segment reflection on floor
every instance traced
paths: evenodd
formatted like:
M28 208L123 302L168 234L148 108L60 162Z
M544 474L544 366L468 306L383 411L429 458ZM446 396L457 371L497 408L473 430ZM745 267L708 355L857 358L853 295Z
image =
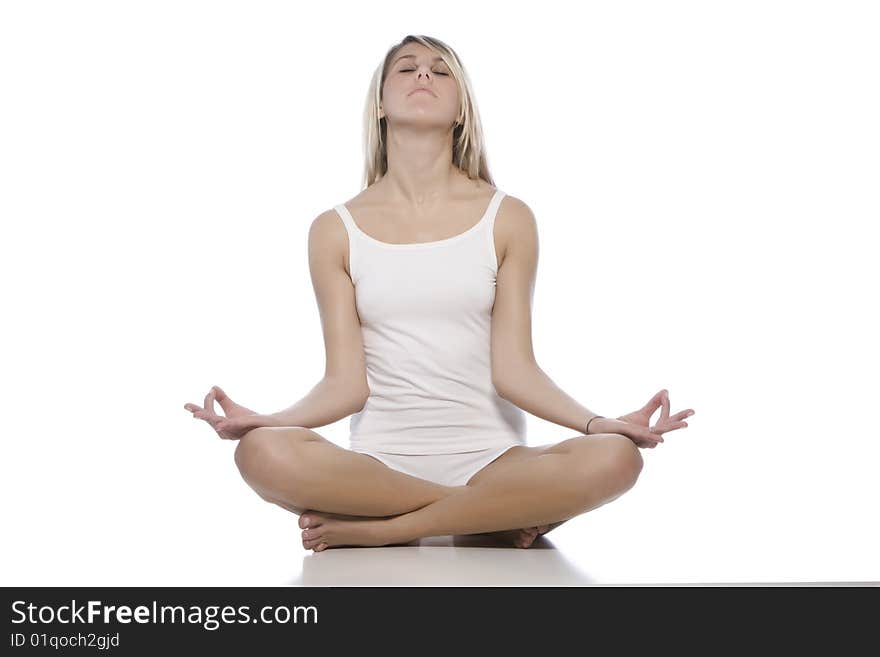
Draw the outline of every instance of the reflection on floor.
M527 549L512 547L486 535L428 537L403 545L368 548L334 548L315 553L311 552L303 558L301 574L286 584L300 586L583 586L597 583L563 556L548 537L540 537Z

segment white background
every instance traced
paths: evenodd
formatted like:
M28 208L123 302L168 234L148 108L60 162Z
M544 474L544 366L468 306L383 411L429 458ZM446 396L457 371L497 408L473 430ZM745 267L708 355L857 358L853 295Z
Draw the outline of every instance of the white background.
M878 419L877 223L880 218L880 52L878 8L871 2L343 3L155 2L5 2L0 9L0 172L3 415L1 584L5 585L280 584L295 578L305 558L294 516L260 499L241 479L232 457L235 448L182 408L218 384L237 401L266 414L285 408L305 395L324 373L323 342L306 259L308 227L315 216L361 191L361 114L370 76L387 49L408 33L436 36L455 48L469 72L486 134L489 166L498 187L530 204L538 220L541 252L533 320L536 357L557 384L593 411L610 417L637 409L661 388L669 388L673 411L695 408L689 428L667 434L664 445L642 452L647 463L637 486L617 501L567 523L547 538L600 582L880 581L877 505ZM571 437L572 432L529 415L529 445ZM347 448L347 418L316 431Z

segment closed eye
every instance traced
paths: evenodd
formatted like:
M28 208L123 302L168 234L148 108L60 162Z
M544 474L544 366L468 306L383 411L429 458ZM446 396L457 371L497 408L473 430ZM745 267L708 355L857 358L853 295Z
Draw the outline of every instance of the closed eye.
M438 74L437 75L447 76L450 74L438 71L434 73ZM416 69L400 69L400 72L407 72L415 70Z

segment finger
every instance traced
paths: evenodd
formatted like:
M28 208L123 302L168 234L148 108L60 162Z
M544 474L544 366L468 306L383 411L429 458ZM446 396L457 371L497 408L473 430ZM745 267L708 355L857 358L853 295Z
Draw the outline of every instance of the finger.
M650 411L651 415L659 407L661 403L664 390L661 390L654 395L645 406L643 410Z
M662 409L661 414L659 422L661 422L669 418L670 402L668 392L668 390L664 390L662 400Z
M658 433L654 433L657 429L657 424L653 429L643 428L639 433L639 437L643 439L647 442L652 443L664 442L663 437Z
M229 399L225 392L218 386L213 386L212 390L213 390L216 400L220 405L223 410L227 415L234 405L231 399Z
M197 405L190 403L188 403L184 405L184 407L187 411L195 413L195 412L203 410L202 408Z
M656 434L660 435L674 431L678 429L684 428L688 426L686 422L680 422L673 424L669 424L662 426L658 426L652 427L652 431Z
M668 423L666 428L663 429L663 431L657 431L657 433L663 433L674 430L686 427L688 426L687 422L681 421L674 423Z
M194 416L207 422L212 428L216 430L216 426L219 421L219 417L215 414L205 411L199 411L195 413L194 412Z
M677 413L669 418L670 420L675 421L681 420L694 414L694 412L692 409L688 409Z
M207 394L204 401L204 408L212 413L216 413L213 403L214 402L215 392L213 386Z

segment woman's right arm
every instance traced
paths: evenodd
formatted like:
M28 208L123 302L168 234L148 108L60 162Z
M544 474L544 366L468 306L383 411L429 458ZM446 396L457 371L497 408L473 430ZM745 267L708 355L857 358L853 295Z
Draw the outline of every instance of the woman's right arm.
M328 210L314 219L310 228L308 240L309 267L321 321L325 351L325 376L303 398L287 409L264 416L271 426L298 426L310 428L330 424L362 409L369 395L360 323L356 308L354 286L345 268L348 239L347 233L335 210Z

